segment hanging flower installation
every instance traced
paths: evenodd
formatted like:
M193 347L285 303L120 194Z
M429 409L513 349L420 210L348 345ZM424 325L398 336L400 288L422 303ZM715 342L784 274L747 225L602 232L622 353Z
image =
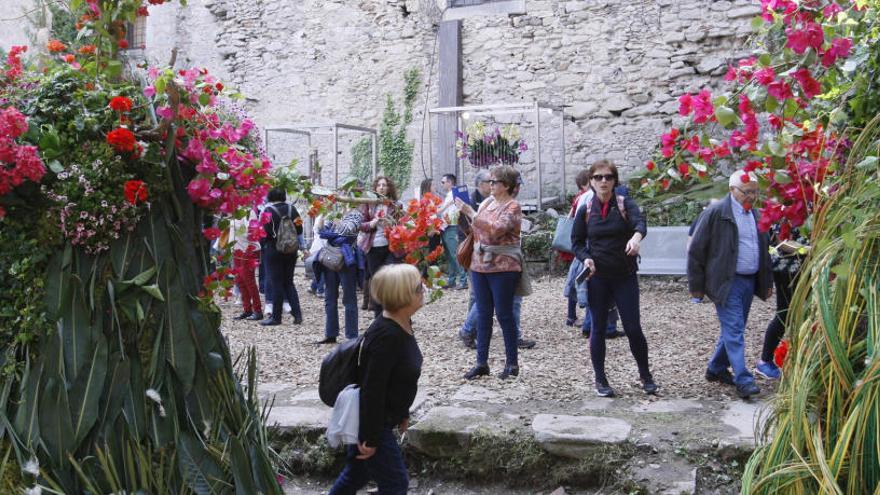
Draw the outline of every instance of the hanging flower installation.
M519 127L514 124L487 130L486 124L480 120L468 126L466 132L456 131L456 151L459 158L465 159L473 166L479 168L485 168L498 164L505 164L512 165L518 163L520 154L529 148L521 136Z

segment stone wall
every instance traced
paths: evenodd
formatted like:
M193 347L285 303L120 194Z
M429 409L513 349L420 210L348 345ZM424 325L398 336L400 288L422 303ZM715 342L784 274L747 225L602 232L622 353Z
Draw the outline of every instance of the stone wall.
M621 165L625 173L643 165L661 134L676 116L678 94L718 84L728 62L743 55L751 17L760 13L756 0L527 0L525 15L468 17L462 21L464 105L538 101L567 106L564 149L557 123L542 134L545 188L559 187L563 149L569 182L578 169L596 159L606 156ZM150 9L146 58L165 63L173 46L179 47L178 65L202 65L237 86L249 99L246 104L262 127L301 122L340 122L378 128L388 92L400 98L404 71L413 66L421 68L426 81L431 69L428 106L437 106L435 32L441 15L434 0L190 0L186 9L170 4ZM428 173L427 135L423 138L423 99L408 132L416 143L413 183ZM501 120L524 119L524 133L530 136L531 116L509 115ZM527 180L535 182L533 158L524 157ZM345 158L351 138L339 147Z

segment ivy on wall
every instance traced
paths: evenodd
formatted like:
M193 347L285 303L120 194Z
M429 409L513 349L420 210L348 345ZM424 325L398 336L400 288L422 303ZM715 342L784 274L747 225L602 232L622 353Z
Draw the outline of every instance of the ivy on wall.
M406 71L404 78L405 82L402 114L398 112L391 95L387 94L386 105L379 132L378 169L394 181L398 190L403 190L408 186L411 178L411 168L413 157L414 143L408 140L406 133L408 125L412 123L413 117L413 109L421 84L421 73L416 67Z

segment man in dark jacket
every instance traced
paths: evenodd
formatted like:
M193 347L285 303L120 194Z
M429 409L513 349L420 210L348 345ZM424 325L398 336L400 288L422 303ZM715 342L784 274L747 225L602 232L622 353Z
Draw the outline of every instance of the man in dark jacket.
M707 366L706 379L736 386L738 395L744 399L760 392L751 373L746 366L744 354L744 331L754 294L764 300L772 295L772 285L768 234L757 231L758 215L752 207L758 193L757 177L738 169L729 179L729 196L707 208L701 215L688 250L688 277L691 296L695 298L709 297L715 304L721 331L714 353ZM728 369L733 368L733 376Z

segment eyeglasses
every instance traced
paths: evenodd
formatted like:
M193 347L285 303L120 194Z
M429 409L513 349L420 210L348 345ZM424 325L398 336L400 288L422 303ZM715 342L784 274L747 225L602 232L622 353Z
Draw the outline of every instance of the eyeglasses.
M481 184L488 183L490 184L494 181L487 179L483 180L481 180L480 182Z
M491 179L484 182L488 182L491 185L501 184L502 182L503 181L493 179Z
M756 189L745 190L737 186L731 186L745 196L753 197L757 197L758 195L758 190Z
M609 182L614 181L616 177L615 176L614 174L594 174L596 175L592 175L591 179L595 180L598 182L605 181Z
M416 288L415 286L414 292L417 294L421 294L423 293L425 288L423 283L419 282L418 286Z

